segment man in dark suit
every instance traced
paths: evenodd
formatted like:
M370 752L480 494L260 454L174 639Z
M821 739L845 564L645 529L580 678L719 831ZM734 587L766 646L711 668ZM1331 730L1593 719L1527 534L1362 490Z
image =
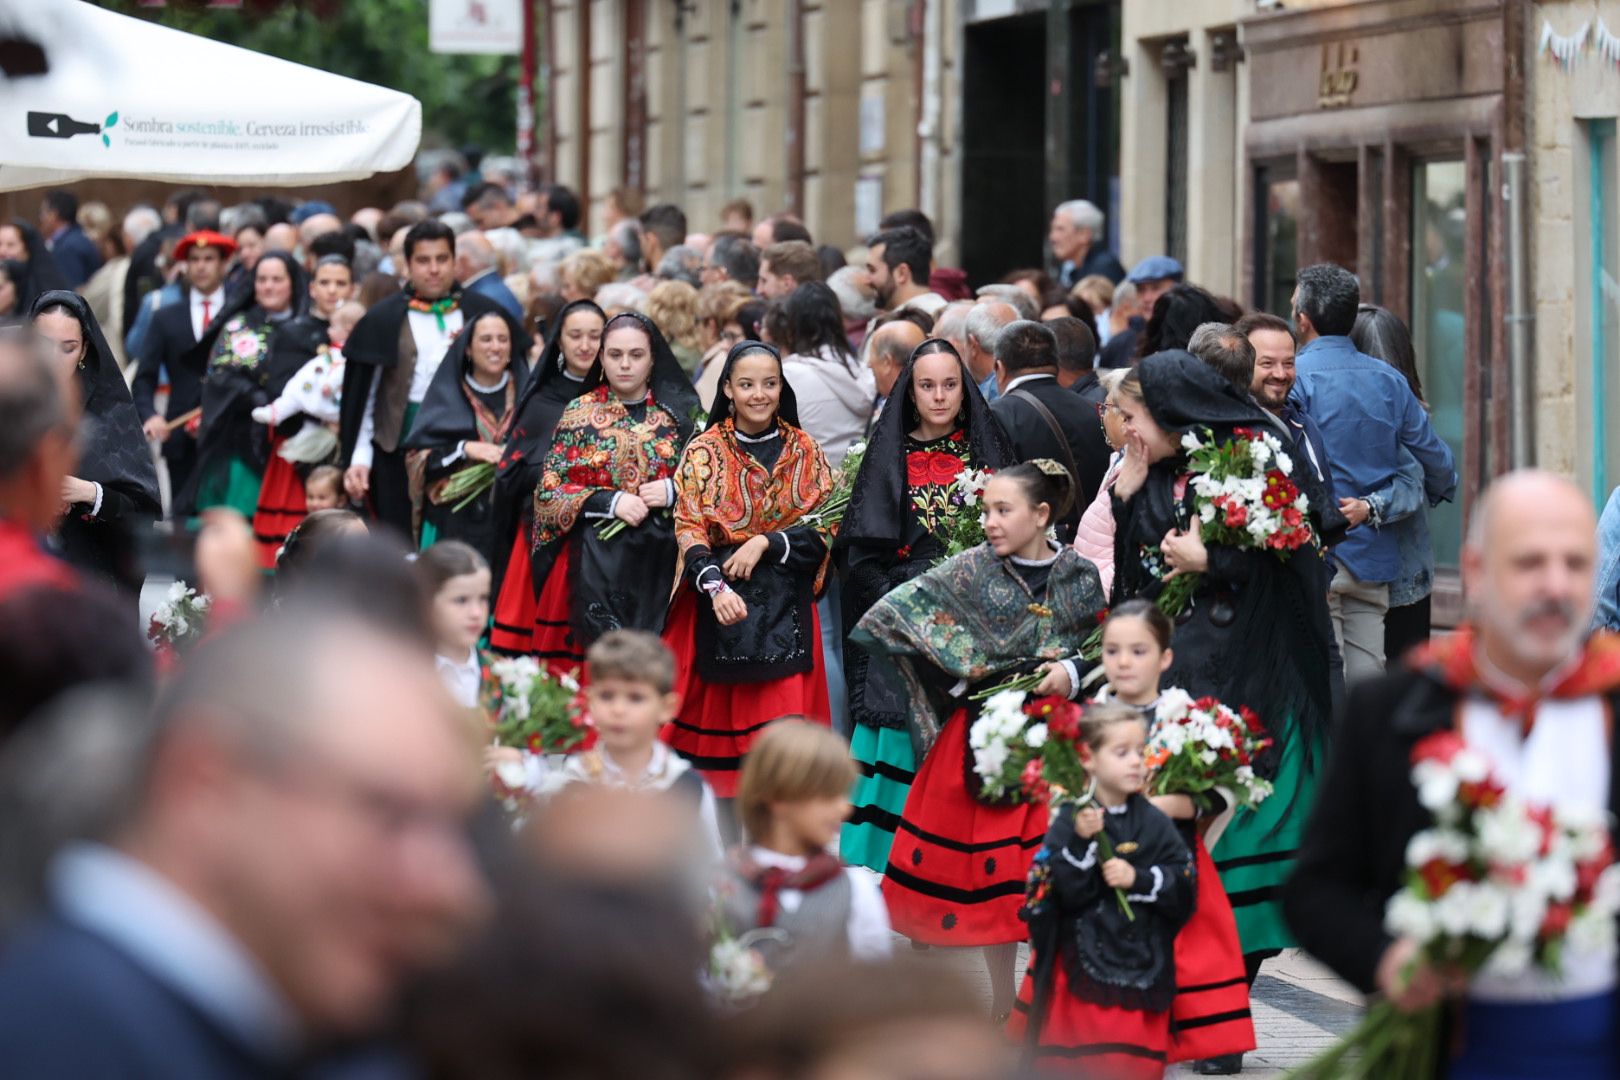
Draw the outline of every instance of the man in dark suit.
M1365 992L1382 991L1401 1010L1420 1010L1450 995L1463 998L1462 1022L1451 1031L1463 1047L1444 1071L1453 1076L1614 1076L1620 1055L1616 960L1613 953L1566 947L1555 971L1504 976L1485 972L1466 982L1427 963L1417 940L1392 928L1385 905L1406 879L1406 847L1415 834L1434 825L1433 809L1421 804L1413 779L1414 755L1439 749L1429 737L1461 738L1519 801L1596 821L1607 816L1611 839L1620 816L1620 742L1607 735L1608 719L1620 709L1620 640L1603 631L1587 639L1595 566L1595 517L1583 491L1553 474L1525 470L1497 479L1476 504L1461 562L1471 622L1411 654L1408 666L1352 685L1336 729L1336 743L1284 900L1285 914L1301 945Z
M176 246L175 257L186 262L185 281L180 300L158 309L136 355L137 371L130 388L148 440L162 440L171 497L183 489L195 464L196 439L184 423L171 428L169 423L201 405L201 386L209 361L202 343L206 330L223 309L226 300L225 275L236 244L229 238L211 230L191 233ZM161 416L155 408L155 393L166 372L169 389L167 404Z
M995 373L1000 395L990 407L1012 443L1020 462L1046 457L1068 467L1076 480L1076 504L1058 523L1058 536L1065 544L1072 540L1081 508L1089 506L1108 467L1109 451L1096 405L1059 384L1058 340L1052 329L1038 322L1019 320L1004 327L995 345Z
M111 790L129 793L131 805L102 842L73 842L57 852L46 869L46 909L8 938L0 961L0 1071L10 1080L80 1077L207 1080L294 1075L297 1064L326 1042L371 1036L386 1019L403 981L422 966L446 959L487 899L464 828L480 796L480 769L457 713L420 645L358 620L306 608L241 625L204 645L168 688L138 757Z
M456 275L465 290L478 294L499 304L514 319L521 323L523 316L522 306L515 295L505 283L499 272L497 254L489 240L480 232L467 232L458 237L456 243Z
M75 291L79 291L102 264L103 258L96 245L77 224L78 200L73 193L55 188L45 195L39 213L40 229L59 269Z

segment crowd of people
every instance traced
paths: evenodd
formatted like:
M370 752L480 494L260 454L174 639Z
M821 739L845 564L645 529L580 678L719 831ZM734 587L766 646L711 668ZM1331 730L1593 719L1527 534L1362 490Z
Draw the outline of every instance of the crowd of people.
M1456 990L1379 921L1421 811L1404 770L1412 739L1453 719L1535 797L1609 808L1609 751L1586 745L1581 784L1559 785L1560 733L1505 724L1543 698L1580 703L1582 739L1616 684L1605 637L1589 638L1597 523L1566 481L1523 473L1482 495L1464 556L1470 624L1431 645L1429 507L1457 496L1456 462L1429 422L1409 332L1333 264L1301 269L1289 313L1250 311L1191 282L1168 255L1120 263L1090 202L1058 205L1047 238L1053 263L978 285L936 261L929 218L898 210L855 252L817 244L802 221L735 202L702 234L678 207L614 192L601 236L588 240L574 193L437 174L424 199L340 216L322 201L221 203L198 191L129 210L116 237L106 212L49 192L39 223L0 223L0 437L0 666L17 689L0 736L0 792L14 836L0 918L0 1058L16 1076L506 1075L867 1077L1158 1076L1177 1061L1204 1075L1236 1074L1257 1044L1249 993L1265 960L1301 943L1360 986L1416 1006ZM987 788L973 733L990 694L1017 682L1037 699L1083 703L1075 743L1091 800L1006 797ZM1145 792L1160 706L1181 692L1253 711L1270 737L1253 767L1273 792L1256 806L1218 790ZM1490 1018L1450 1074L1478 1077L1559 1029L1578 1044L1563 1076L1613 1075L1613 1035L1551 1024L1614 992L1614 962L1566 985L1468 1000ZM489 742L504 658L524 658L580 693L591 736L568 757ZM1302 542L1282 554L1204 498L1198 455L1255 446ZM200 644L155 669L134 617L143 582L166 557L209 605ZM983 950L989 1003L918 955L938 947ZM737 980L757 985L751 1006L714 1007Z

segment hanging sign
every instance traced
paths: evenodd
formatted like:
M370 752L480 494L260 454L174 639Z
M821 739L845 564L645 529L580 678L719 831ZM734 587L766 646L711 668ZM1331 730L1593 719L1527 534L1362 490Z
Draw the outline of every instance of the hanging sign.
M429 19L429 47L431 52L446 54L515 54L521 52L522 30L522 4L530 0L431 0Z

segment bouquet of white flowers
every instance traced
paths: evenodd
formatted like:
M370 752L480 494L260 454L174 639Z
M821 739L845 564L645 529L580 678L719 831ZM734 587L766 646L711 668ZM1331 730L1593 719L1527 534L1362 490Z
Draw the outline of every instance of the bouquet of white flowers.
M1535 967L1556 973L1566 950L1589 957L1612 958L1616 950L1615 918L1620 909L1620 882L1605 816L1528 806L1507 793L1484 757L1448 730L1428 737L1414 746L1412 777L1421 804L1434 815L1435 826L1413 835L1406 849L1406 883L1387 903L1384 926L1392 935L1417 942L1422 963L1467 977L1483 971L1516 977ZM1372 1006L1363 1022L1338 1045L1292 1075L1321 1080L1347 1075L1418 1079L1435 1076L1441 1050L1441 1005L1407 1014L1386 1000Z
M199 594L183 581L174 581L163 602L158 605L149 622L147 636L168 663L185 651L201 637L205 618L210 606L210 598L204 594Z

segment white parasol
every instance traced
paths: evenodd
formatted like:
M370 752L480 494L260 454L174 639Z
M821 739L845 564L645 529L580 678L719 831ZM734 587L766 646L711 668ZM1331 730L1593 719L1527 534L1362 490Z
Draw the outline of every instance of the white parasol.
M97 177L153 179L178 182L291 186L350 180L404 167L415 155L421 131L420 103L412 96L107 11L79 0L0 0L0 35L7 69L0 77L0 192ZM21 73L42 66L41 74Z

